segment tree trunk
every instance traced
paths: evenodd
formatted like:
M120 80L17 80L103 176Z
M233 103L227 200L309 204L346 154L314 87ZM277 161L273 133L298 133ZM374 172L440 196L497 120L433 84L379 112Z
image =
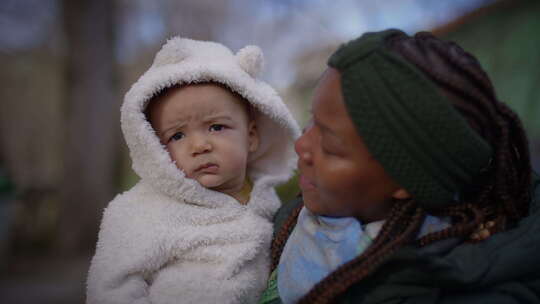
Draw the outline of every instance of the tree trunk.
M62 201L57 246L58 254L71 255L89 251L94 248L103 207L114 197L116 189L117 173L120 138L119 127L119 111L120 101L116 94L116 85L114 51L114 1L102 0L87 1L83 0L63 0L64 26L67 44L66 63L66 145L64 159L65 163Z

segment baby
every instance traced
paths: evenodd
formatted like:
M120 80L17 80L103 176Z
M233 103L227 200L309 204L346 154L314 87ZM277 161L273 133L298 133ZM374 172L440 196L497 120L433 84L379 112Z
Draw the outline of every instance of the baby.
M289 179L296 161L292 143L300 133L297 124L275 91L257 78L262 66L262 53L258 47L248 46L234 54L221 44L173 37L158 52L150 69L137 81L126 95L121 111L122 129L131 154L134 169L141 179L132 189L116 197L105 209L95 255L90 266L87 287L87 303L151 303L155 304L178 303L256 303L266 285L269 269L269 247L273 231L271 220L280 204L273 187Z

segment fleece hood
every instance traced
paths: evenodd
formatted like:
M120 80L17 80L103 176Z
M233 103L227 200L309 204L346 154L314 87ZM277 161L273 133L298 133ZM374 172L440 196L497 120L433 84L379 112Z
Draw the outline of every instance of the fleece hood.
M275 90L258 78L263 66L263 53L257 46L247 46L235 53L219 43L187 39L176 37L169 40L157 54L151 66L138 80L126 94L121 110L121 124L125 139L129 148L134 170L144 183L148 183L154 188L174 198L181 198L190 203L215 207L223 201L223 195L203 187L194 180L186 178L184 173L175 166L169 154L161 143L145 116L144 111L149 101L161 91L175 85L186 85L207 82L216 82L224 85L247 100L255 111L255 119L260 139L259 148L249 157L247 174L254 183L254 191L258 187L271 187L288 180L291 176L296 163L293 143L300 133L298 125Z

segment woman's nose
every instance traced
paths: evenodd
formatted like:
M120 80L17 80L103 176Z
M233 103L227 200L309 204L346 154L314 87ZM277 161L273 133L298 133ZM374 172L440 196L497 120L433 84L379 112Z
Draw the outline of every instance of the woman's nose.
M296 140L295 145L295 150L297 154L299 157L299 159L307 164L311 164L312 162L312 156L310 138L310 127L306 127L303 131L302 135Z

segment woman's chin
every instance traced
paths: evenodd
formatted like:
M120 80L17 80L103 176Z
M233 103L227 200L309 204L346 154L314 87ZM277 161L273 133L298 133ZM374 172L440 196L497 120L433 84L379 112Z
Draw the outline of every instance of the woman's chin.
M303 199L304 207L307 209L312 213L318 215L323 215L324 211L323 208L321 208L319 204L315 203L317 202L311 199L313 198L310 198L310 195L304 192L302 192L303 196Z

